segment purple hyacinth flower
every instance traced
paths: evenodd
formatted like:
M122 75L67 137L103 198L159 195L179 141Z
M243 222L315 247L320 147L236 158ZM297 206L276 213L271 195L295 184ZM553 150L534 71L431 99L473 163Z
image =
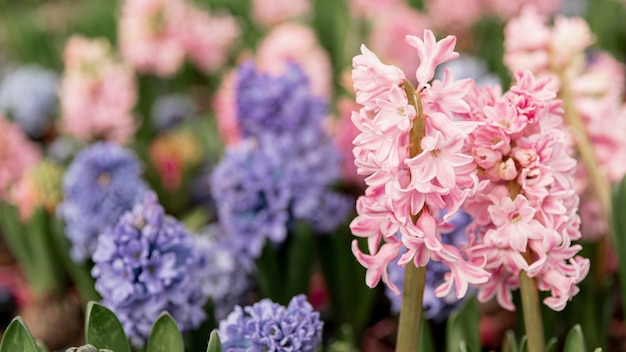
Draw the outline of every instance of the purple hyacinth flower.
M116 313L133 345L141 348L144 344L152 326L162 312L168 311L182 331L188 331L197 327L206 317L203 306L207 299L198 283L200 279L200 258L196 250L193 238L176 219L165 214L153 192L147 192L142 202L135 205L132 209L123 214L115 226L106 229L98 239L98 246L92 257L95 264L91 272L96 281L95 287L103 298L103 304Z
M305 352L315 352L322 340L322 334L323 322L319 320L319 313L314 311L304 295L298 295L293 297L288 306L284 307L267 299L262 300L253 305L242 308L238 306L226 319L221 321L219 325L219 333L223 349L228 352L251 351L265 351L288 352L296 351Z
M163 131L175 127L191 116L196 112L196 107L193 101L190 97L180 94L170 94L158 97L152 106L151 113L151 121L158 131Z
M116 224L120 216L143 198L144 194L148 188L145 182L140 178L141 170L141 165L138 159L129 151L113 143L100 142L88 147L80 152L70 165L63 179L63 189L64 199L57 211L57 215L66 222L66 233L71 243L71 257L81 263L91 256L95 248L99 234L107 228Z

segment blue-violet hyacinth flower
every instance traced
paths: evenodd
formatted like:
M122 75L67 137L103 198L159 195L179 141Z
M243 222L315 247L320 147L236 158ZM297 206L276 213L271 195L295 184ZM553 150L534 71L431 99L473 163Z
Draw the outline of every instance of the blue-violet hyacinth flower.
M232 248L252 259L257 258L260 254L266 239L279 243L286 238L289 215L289 203L292 196L288 184L277 179L281 171L281 163L280 156L272 155L252 140L247 140L233 147L227 149L223 158L213 171L211 178L211 185L213 196L217 203L219 221Z
M95 249L98 237L107 227L115 225L121 215L143 199L143 195L148 187L140 176L142 167L139 160L129 151L113 143L100 142L86 148L76 155L64 176L63 183L63 195L64 199L57 210L57 215L66 222L66 232L71 244L71 257L78 262L83 262L91 256Z
M430 261L427 267L426 281L423 299L423 310L425 319L431 319L437 322L442 322L456 309L461 305L465 298L470 296L470 293L460 300L456 298L453 289L447 296L440 298L436 296L434 292L437 287L444 282L444 275L451 270L442 262ZM442 234L442 242L458 247L467 241L465 233L467 226L472 222L472 218L464 212L460 211L448 222L452 229L449 233ZM404 267L397 266L397 261L388 267L388 272L390 280L394 284L402 291L404 278ZM387 286L385 292L391 303L391 311L395 313L400 313L402 296L395 295Z
M27 65L19 68L5 77L0 86L0 111L10 116L20 127L24 131L30 136L34 138L40 138L46 130L51 124L54 111L57 100L57 96L58 76L55 72L36 65Z
M222 229L214 223L202 229L198 234L193 236L195 247L199 257L198 272L198 283L204 295L210 297L214 304L215 317L218 321L226 317L236 305L247 302L247 295L252 283L251 276L254 264L249 262L244 263L245 257L238 255L222 239Z
M162 312L168 311L182 331L189 331L199 326L206 318L203 306L207 299L198 284L199 262L192 236L187 232L182 224L172 217L165 214L163 207L158 204L156 195L150 191L145 194L143 201L135 205L131 210L124 213L114 227L107 228L98 239L98 246L92 257L95 264L92 270L92 276L96 279L95 288L103 298L103 304L117 315L133 345L137 347L143 347L152 326Z
M224 320L220 322L218 332L225 352L242 352L246 351L259 352L264 351L287 352L297 351L302 352L315 352L322 339L323 322L319 318L319 313L314 311L304 295L294 296L286 308L267 299L262 300L253 305L243 308L239 306Z
M284 75L275 77L257 70L251 62L240 66L236 92L237 120L244 141L229 147L212 175L211 185L220 223L229 237L254 258L259 256L266 239L281 243L297 220L307 220L317 233L329 233L347 218L353 207L353 199L331 190L332 183L340 178L340 155L323 128L326 106L325 100L312 94L306 77L296 64L290 64Z

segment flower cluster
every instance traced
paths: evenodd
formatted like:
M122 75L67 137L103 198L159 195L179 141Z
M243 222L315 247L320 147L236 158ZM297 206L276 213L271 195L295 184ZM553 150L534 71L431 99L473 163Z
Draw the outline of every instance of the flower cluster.
M17 183L11 189L9 197L9 202L17 206L22 220L26 220L30 218L36 208L40 206L50 213L54 213L57 206L62 200L62 193L61 186L63 175L63 169L49 159L44 159L26 171Z
M565 93L572 102L572 107L581 118L585 129L576 133L584 133L593 147L593 152L602 176L611 181L620 181L626 174L626 164L614 156L626 154L626 140L623 136L626 126L626 106L624 102L624 66L606 53L598 52L590 55L585 52L594 41L593 35L584 19L576 17L570 18L559 16L555 18L553 27L548 27L548 19L528 9L519 17L510 21L505 30L505 62L511 70L530 69L535 75L552 77L555 88L562 97ZM598 200L590 186L588 171L581 162L576 172L576 189L581 198L582 234L585 239L594 240L608 233L608 225Z
M137 95L134 75L131 69L116 59L110 45L106 39L89 39L79 36L74 36L69 39L64 52L65 71L62 80L59 93L61 102L62 128L64 132L84 142L100 139L111 140L121 143L127 142L132 136L136 128L131 111L137 101Z
M239 30L234 18L227 16L214 16L181 0L125 0L119 24L119 37L121 55L139 72L151 73L161 76L171 76L177 71L187 56L197 67L207 72L213 72L223 64L227 58L228 51L239 34Z
M322 340L322 333L323 323L319 318L319 313L314 311L304 295L299 295L292 298L289 304L286 308L266 299L260 301L253 305L243 308L239 306L224 320L219 323L219 334L224 350L230 352L259 351L270 351L283 352L292 351L311 352L316 351Z
M35 144L31 142L21 129L15 124L0 115L0 200L6 199L10 187L19 180L23 173L38 162L41 158L41 153Z
M330 184L340 176L340 161L332 143L322 127L326 106L322 99L311 95L307 78L295 64L290 64L285 74L278 77L258 72L252 63L242 65L237 73L235 90L236 124L240 142L228 148L222 160L216 167L212 176L212 186L214 197L219 200L217 205L219 218L227 233L236 242L235 246L257 258L266 237L275 242L282 242L294 220L302 219L310 221L318 232L329 232L345 219L350 207L348 198L329 189Z
M438 297L446 296L454 285L457 298L464 296L469 284L485 283L490 274L481 268L482 264L467 261L457 247L445 243L439 228L455 214L466 199L484 185L479 183L473 158L464 149L465 138L476 128L476 122L454 121L454 114L470 112L470 106L463 99L471 90L471 82L467 80L454 81L450 70L446 70L442 80L432 80L437 66L459 56L454 50L456 38L450 36L438 42L431 31L424 30L424 39L412 36L406 36L407 42L417 50L420 63L416 71L417 91L413 88L400 68L383 64L374 53L362 46L362 54L354 58L352 76L356 93L356 101L364 107L358 112L353 112L352 119L361 132L354 141L355 163L360 174L367 175L365 195L357 200L358 215L351 224L353 234L367 239L369 254L364 254L354 239L352 249L358 261L367 268L366 283L373 288L381 279L398 295L398 288L389 280L387 268L398 256L402 246L408 250L400 258L399 265L425 266L430 260L441 261L452 270L444 278L444 282L435 291ZM439 215L445 208L448 212L438 221Z
M155 193L148 192L140 203L136 204L131 210L123 214L115 226L107 228L98 239L98 246L92 257L95 264L92 270L92 274L96 280L95 288L103 296L103 304L112 310L120 320L128 337L135 346L143 347L152 326L162 312L169 312L181 330L186 331L196 328L206 317L203 308L206 299L197 283L199 262L192 237L174 218L164 214L164 209L158 204Z
M57 100L57 88L58 78L56 73L39 66L33 65L27 65L19 68L6 77L4 79L0 88L0 110L13 119L20 127L24 131L30 136L34 138L40 138L51 127L53 114Z
M275 25L281 22L304 15L310 12L312 6L310 0L273 0L269 1L265 0L252 0L252 17L256 23L268 26Z
M138 159L130 152L110 142L99 142L83 150L78 154L70 165L63 179L63 194L64 198L57 211L57 215L66 222L66 232L72 244L71 255L73 259L82 262L91 256L95 249L98 236L108 227L116 224L120 216L142 199L147 187L140 177L141 167Z
M464 300L458 298L451 292L444 297L437 297L435 294L435 288L443 282L445 274L450 271L446 265L440 262L434 261L430 261L427 266L426 280L423 298L423 313L425 318L431 320L438 322L444 321L455 309L459 307ZM460 248L467 242L466 233L467 226L472 222L472 218L467 214L461 211L454 215L447 225L450 227L444 230L446 234L442 239L447 244ZM389 276L390 280L402 292L404 276L404 268L399 266L394 262L389 268ZM399 313L401 309L402 297L397 295L387 286L385 292L391 303L391 310L395 313Z
M519 273L524 270L528 276L536 279L538 289L552 293L543 302L554 310L562 310L578 289L576 285L583 280L589 269L589 260L574 255L583 247L571 243L580 238L580 219L577 213L579 199L574 190L573 177L576 161L570 155L562 118L563 111L554 91L549 88L550 78L536 80L530 71L516 73L514 85L503 95L489 87L474 88L470 99L471 111L466 117L481 124L470 134L466 151L472 155L482 177L490 183L466 201L464 208L474 219L471 230L472 240L465 252L472 261L485 263L485 268L492 274L489 281L479 285L478 300L485 301L495 296L500 305L509 310L514 310L511 291L519 286Z

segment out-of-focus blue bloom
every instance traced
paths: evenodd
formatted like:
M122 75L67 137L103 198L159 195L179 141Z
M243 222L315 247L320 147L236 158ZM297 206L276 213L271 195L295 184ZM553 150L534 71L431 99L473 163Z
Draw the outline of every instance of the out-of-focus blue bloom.
M298 220L308 220L318 233L329 233L345 219L353 207L353 200L331 190L332 183L340 178L340 155L323 129L322 123L326 112L326 102L311 94L307 78L295 64L290 64L285 74L277 78L257 71L252 63L242 65L238 72L238 85L236 91L237 119L244 138L243 142L228 149L212 175L211 185L218 212L219 221L237 248L241 248L254 258L258 257L267 238L276 243L282 242L291 226Z
M5 77L0 87L0 110L11 117L28 135L34 138L40 138L51 123L57 99L57 93L58 75L52 71L36 65L27 65L19 68Z
M121 215L140 201L148 187L140 177L141 167L139 160L130 152L115 144L111 143L100 142L86 148L78 154L70 165L63 179L63 191L64 199L58 208L57 215L66 222L66 232L72 244L71 255L74 260L82 262L91 256L95 249L98 237L107 227L115 225Z
M198 284L200 263L192 236L186 231L182 224L164 213L164 209L158 204L156 196L153 192L146 192L143 202L137 204L129 211L123 214L115 226L107 228L98 239L98 246L92 257L95 264L91 272L96 281L95 288L103 296L103 304L116 313L133 345L139 347L143 347L152 326L162 312L168 311L182 331L188 331L197 327L207 318L203 308L206 298Z
M217 203L219 221L224 230L228 240L234 250L255 259L259 256L266 239L279 243L285 240L287 232L287 223L289 219L289 203L292 196L289 186L286 182L280 182L281 170L281 161L277 155L272 155L252 140L243 142L232 148L227 149L223 159L215 168L211 178L212 193Z
M244 137L257 137L264 134L299 134L303 130L320 131L320 125L326 113L327 103L320 97L313 96L310 90L308 79L295 63L290 63L284 74L276 77L257 71L252 61L242 65L237 72L238 76L236 91L237 116L240 129Z
M259 351L293 352L291 351L310 352L315 351L322 340L322 334L323 322L319 320L319 313L314 311L304 295L294 296L286 308L266 299L262 300L251 306L243 308L239 306L224 320L220 322L219 333L223 349L228 352Z
M435 296L434 292L437 287L444 282L444 275L450 271L446 265L440 262L431 260L427 267L426 282L423 299L423 310L425 318L434 320L440 322L446 319L454 310L458 308L464 299L458 300L454 293L454 289L445 297L440 298ZM472 221L471 217L460 210L448 223L453 227L452 231L441 236L444 243L458 247L467 241L465 233L466 228ZM404 276L404 267L397 266L397 261L389 266L388 271L391 282L397 286L402 292ZM400 312L402 296L396 296L387 286L385 290L386 296L391 300L391 308L392 312L396 313Z
M198 278L200 287L204 295L210 297L214 303L215 316L218 321L226 317L236 305L246 302L248 290L251 286L251 263L243 262L244 258L235 252L222 241L221 229L216 225L209 225L193 237L196 250L199 257Z
M160 131L166 130L174 127L193 115L196 111L196 107L193 101L188 96L180 94L172 94L159 97L153 104L151 111L151 120L156 129Z

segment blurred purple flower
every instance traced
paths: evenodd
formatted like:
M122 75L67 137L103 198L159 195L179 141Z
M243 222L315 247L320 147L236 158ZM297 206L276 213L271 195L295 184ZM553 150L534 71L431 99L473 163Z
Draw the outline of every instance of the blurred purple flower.
M30 136L34 138L42 137L46 129L51 125L57 99L58 75L52 71L36 65L29 65L20 67L5 77L0 87L0 110L11 117L20 127L24 131Z
M459 307L466 297L470 297L470 293L460 300L455 297L454 290L447 296L440 298L435 296L434 292L437 287L444 282L444 274L450 271L448 267L443 263L436 261L430 261L427 266L426 283L423 300L423 307L424 317L439 322L444 321L453 311ZM464 212L460 211L448 222L453 228L451 232L442 234L442 242L459 247L466 242L465 229L472 222L472 218ZM397 261L389 266L389 275L391 282L397 286L400 291L402 291L404 278L404 267L397 266ZM395 313L400 313L402 296L395 295L387 286L385 292L391 303L391 311Z
M88 147L80 152L70 165L63 179L63 193L64 199L57 211L57 215L66 222L66 232L72 245L71 255L74 260L82 262L91 256L95 249L98 237L107 227L115 225L122 214L142 199L143 195L148 188L140 177L141 167L139 160L130 152L113 143L100 142Z
M192 99L187 96L180 94L170 94L158 97L152 106L151 115L152 124L160 131L166 130L174 127L178 125L186 119L192 116L196 112L196 107Z
M290 351L311 352L315 351L322 340L322 334L323 322L319 320L319 313L314 311L304 295L296 295L286 308L267 299L262 300L253 305L242 309L239 305L226 319L221 321L219 325L219 333L223 349L228 352L251 351L268 351L285 352Z
M222 233L218 225L213 224L206 227L194 236L194 245L199 256L198 278L200 287L204 295L210 297L213 301L215 316L218 321L226 317L236 305L246 301L248 290L251 286L251 279L252 263L241 262L246 258L239 256L221 240Z
M153 192L147 192L142 202L134 206L132 210L123 214L115 227L107 228L98 239L98 246L92 257L95 264L92 270L92 274L96 280L95 288L103 296L103 304L116 313L133 345L137 347L143 347L152 326L163 311L169 312L182 331L189 331L199 326L206 317L203 306L207 299L198 284L200 262L192 237L176 219L165 214Z

